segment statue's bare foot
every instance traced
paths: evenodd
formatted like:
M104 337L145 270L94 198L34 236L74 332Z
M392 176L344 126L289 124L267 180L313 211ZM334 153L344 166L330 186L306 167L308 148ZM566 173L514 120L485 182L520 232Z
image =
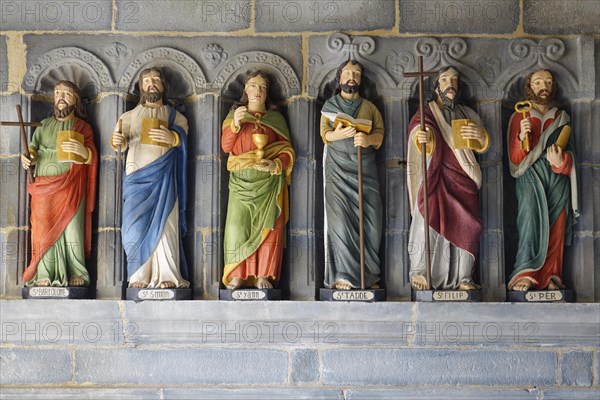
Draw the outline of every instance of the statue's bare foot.
M46 279L41 281L40 281L35 284L34 286L50 286L51 283L50 280Z
M231 290L235 290L241 287L243 282L242 278L238 277L234 277L226 286L227 288Z
M135 282L130 285L131 288L145 288L149 285L143 282L139 281L137 282Z
M522 278L516 282L512 289L514 291L527 291L532 287L533 283L532 281L526 278Z
M547 289L548 290L558 290L559 288L557 284L551 279L548 284Z
M76 276L78 277L74 277L70 278L69 282L69 286L72 287L79 287L84 286L85 282L84 278L80 276Z
M267 277L260 277L257 279L256 286L259 289L269 289L273 288L273 286Z
M160 288L165 289L175 288L176 286L177 285L173 282L169 281L163 281L159 286Z
M413 275L411 278L411 287L415 290L427 290L427 283L426 278L420 275Z
M470 290L474 290L477 288L475 284L471 282L465 281L461 282L460 283L458 289L458 290L465 291Z
M370 288L371 289L380 289L380 285L379 285L377 283L373 284Z
M335 281L335 288L339 290L351 290L352 288L352 286L350 282L346 280L342 279Z

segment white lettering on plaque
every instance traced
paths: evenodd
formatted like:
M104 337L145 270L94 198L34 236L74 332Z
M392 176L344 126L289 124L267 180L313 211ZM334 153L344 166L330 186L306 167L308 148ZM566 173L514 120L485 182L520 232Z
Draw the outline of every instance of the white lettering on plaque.
M69 289L62 287L32 287L29 291L30 297L51 297L64 298L68 298L69 294Z
M332 296L334 300L339 301L370 301L374 299L374 293L369 291L334 291Z
M463 301L468 300L468 293L465 291L435 291L433 294L433 301Z
M144 300L169 300L174 298L175 294L173 290L164 289L153 290L149 290L145 289L138 292L138 298Z
M263 299L266 297L266 293L262 291L256 290L245 290L243 291L233 291L232 294L232 298L236 300L258 300Z
M535 291L531 292L527 292L525 296L526 300L530 302L553 301L559 301L563 300L563 294L559 291Z

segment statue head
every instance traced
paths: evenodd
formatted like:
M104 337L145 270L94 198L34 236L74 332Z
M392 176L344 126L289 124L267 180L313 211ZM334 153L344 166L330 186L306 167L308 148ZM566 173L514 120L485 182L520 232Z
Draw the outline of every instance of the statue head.
M524 94L526 99L541 105L549 105L555 98L558 86L551 72L545 69L540 69L529 74L526 79L524 85Z
M241 106L249 106L252 102L254 105L263 103L266 110L277 110L278 107L272 103L269 96L270 82L268 75L263 70L250 70L245 75L243 80L244 84L243 94L239 100L235 102L231 109L233 110Z
M82 106L81 93L78 87L72 81L62 80L56 83L54 87L54 116L61 119L69 117L73 113L80 118L85 118L86 116Z
M139 76L139 83L140 99L139 104L154 103L162 102L162 104L168 104L168 99L166 95L167 91L167 84L164 79L164 75L161 69L154 67L142 70Z
M361 63L355 60L349 60L343 62L338 68L335 79L337 86L335 90L335 94L339 94L341 92L351 95L359 93L362 88L362 80L363 67Z
M426 101L435 101L439 99L445 107L452 108L455 106L458 96L460 92L459 83L460 74L456 68L452 66L447 66L440 69L433 83L432 91Z

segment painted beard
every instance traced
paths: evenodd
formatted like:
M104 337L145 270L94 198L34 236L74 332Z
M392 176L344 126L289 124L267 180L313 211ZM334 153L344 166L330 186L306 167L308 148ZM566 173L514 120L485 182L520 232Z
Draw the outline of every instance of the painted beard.
M449 87L444 91L442 92L439 88L437 89L439 97L440 97L445 107L452 109L455 107L455 101L458 95L458 90L453 88L454 87ZM454 90L455 94L454 98L450 99L447 95L448 94L450 90Z
M155 90L155 92L150 92L142 90L142 96L145 101L145 102L152 103L156 103L163 98L163 94L161 91L160 92L156 86L153 86Z
M531 95L531 99L529 99L535 103L542 105L549 105L553 100L553 96L551 96L551 93L546 90L542 89L537 94L533 93ZM545 92L547 96L545 98L540 95Z
M55 104L54 107L54 116L57 118L65 118L71 114L75 109L76 105L67 106L62 109L63 110L59 109L57 104Z
M344 84L340 84L340 87L343 92L351 94L358 93L360 89L360 85L356 85L356 81L352 80L351 80ZM353 82L353 85L348 84Z

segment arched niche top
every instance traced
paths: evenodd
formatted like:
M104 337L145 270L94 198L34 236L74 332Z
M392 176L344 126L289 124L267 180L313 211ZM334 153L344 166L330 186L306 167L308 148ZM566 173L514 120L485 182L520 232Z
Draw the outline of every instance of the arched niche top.
M338 33L330 36L327 43L328 50L336 56L324 62L320 55L314 54L309 55L309 69L312 71L308 89L308 95L315 97L322 97L327 86L335 77L336 72L340 64L345 61L352 59L359 61L363 66L368 80L376 85L378 92L388 92L396 88L396 83L384 68L366 58L375 51L376 44L373 38L366 36L351 37L345 34Z
M140 72L147 68L154 67L160 68L164 71L168 86L168 98L182 99L202 92L206 85L206 79L204 74L197 62L184 52L168 47L157 47L140 53L126 68L119 81L119 87L128 93L136 95L139 94L137 86Z
M277 80L282 91L282 95L287 98L301 94L300 81L293 69L286 60L279 56L268 52L256 51L252 51L239 54L229 60L229 62L222 68L214 82L215 87L223 93L238 76L251 69L261 69L273 76Z
M529 73L541 69L546 69L552 72L561 89L562 94L568 97L576 97L582 89L580 81L576 78L574 74L558 61L565 56L565 44L562 40L555 38L548 38L537 41L536 40L523 38L514 40L509 45L509 53L512 59L518 63L518 67L509 69L502 75L498 81L498 88L502 90L506 93L509 100L513 100L515 88Z
M83 97L93 98L100 94L104 88L114 88L114 81L108 68L96 55L77 47L62 47L50 51L39 57L36 61L28 70L25 76L23 86L25 91L40 94L51 94L55 82L62 80L70 80L80 87Z

